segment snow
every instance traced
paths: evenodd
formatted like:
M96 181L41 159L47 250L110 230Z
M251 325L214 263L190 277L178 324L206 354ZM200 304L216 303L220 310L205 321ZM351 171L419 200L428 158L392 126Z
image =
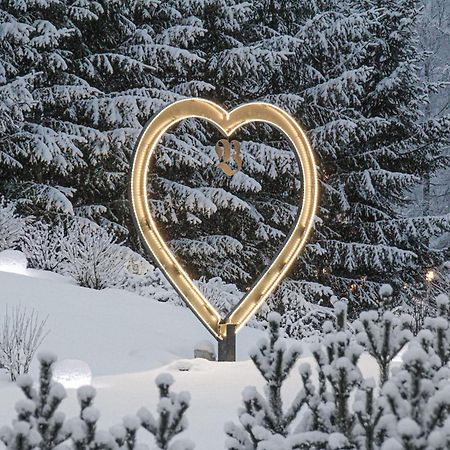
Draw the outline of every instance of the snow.
M23 252L16 250L5 250L0 253L0 272L8 272L44 279L54 280L62 283L75 284L75 281L69 277L58 274L54 272L33 269L31 268L27 268L27 258Z
M387 284L384 284L380 287L379 292L380 297L391 297L393 294L393 289L391 285Z
M21 252L16 250L5 250L0 253L0 271L12 272L22 274L26 272L27 266L27 259L25 255Z
M193 352L198 341L213 339L188 309L156 301L121 290L109 289L98 291L71 285L64 277L48 279L45 272L37 271L33 277L0 271L0 285L2 289L0 316L6 305L32 307L44 316L49 315L47 326L50 331L42 346L42 350L48 349L57 354L59 362L78 360L84 361L92 370L92 385L97 391L94 404L100 412L99 426L103 429L122 424L123 417L136 414L142 406L155 412L158 401L158 390L154 382L175 380L171 389L176 392L188 391L191 398L187 413L188 427L180 436L194 441L196 450L209 450L213 448L223 448L226 437L224 430L225 423L231 421L237 422L237 411L242 402L242 391L248 386L255 386L261 393L263 378L248 357L249 351L264 335L262 331L246 327L239 334L237 340L237 363L215 362L193 358ZM16 402L24 398L19 388L9 381L7 375L0 372L0 427L11 423ZM76 390L69 387L61 408L68 418L80 415ZM284 392L287 400L297 394L300 384L299 369L294 369ZM376 364L364 354L362 360L363 372L376 374ZM312 363L313 359L306 347L299 364ZM31 375L36 381L38 363L36 358L32 365ZM22 377L21 384L29 385L29 377ZM148 432L138 436L144 441L149 439ZM52 353L40 351L40 355Z

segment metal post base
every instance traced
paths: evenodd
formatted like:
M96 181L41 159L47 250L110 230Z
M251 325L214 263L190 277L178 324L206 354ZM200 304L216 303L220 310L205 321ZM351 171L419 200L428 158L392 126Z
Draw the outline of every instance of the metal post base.
M226 362L224 361L232 362L236 361L236 334L235 330L236 326L231 324L227 324L226 331L226 336L222 339L218 341L218 361L221 362Z

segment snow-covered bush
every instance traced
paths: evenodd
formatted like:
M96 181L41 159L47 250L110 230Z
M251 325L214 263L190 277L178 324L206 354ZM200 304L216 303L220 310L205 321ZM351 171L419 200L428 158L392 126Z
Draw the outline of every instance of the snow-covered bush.
M190 400L190 395L186 392L181 392L177 394L170 391L170 387L174 382L173 377L169 374L161 374L155 380L159 390L158 416L156 418L145 408L141 408L138 412L138 416L140 420L142 427L154 436L157 448L163 450L167 450L176 446L177 450L191 450L194 446L189 440L180 440L173 442L173 438L187 428L187 421L185 413L189 406Z
M3 320L0 324L0 367L7 371L12 381L16 380L18 376L28 373L33 358L38 348L48 333L45 329L47 318L41 320L38 313L34 310L28 310L24 307L18 306L11 310L6 308Z
M170 285L159 271L143 257L126 246L118 244L112 234L94 223L85 219L76 218L67 223L61 221L51 224L40 221L36 221L27 225L21 240L21 246L31 267L46 270L53 271L70 276L80 285L96 289L100 289L108 287L121 288L135 292L141 295L149 296L161 301L175 300L176 295Z
M58 272L61 268L64 261L64 256L61 250L61 243L67 238L63 223L61 222L50 224L40 221L26 225L25 231L21 239L21 249L26 256L29 264L33 268Z
M63 261L59 270L62 274L70 276L81 286L97 289L101 289L109 287L122 287L125 282L125 272L127 264L127 260L123 257L123 247L116 243L115 237L99 226L92 222L87 220L81 220L72 222L67 231L67 237L60 242L60 250L63 257Z
M19 217L15 214L15 206L11 203L7 203L2 199L0 197L0 251L16 247L23 233L24 223L23 219Z
M165 450L193 450L193 444L185 439L172 440L187 427L185 413L189 406L189 394L185 392L176 394L169 390L173 380L170 374L160 374L156 380L160 395L157 410L159 415L155 418L146 408L141 408L137 414L125 416L120 424L112 427L107 431L99 429L97 424L101 413L94 405L96 390L91 386L82 386L76 391L80 409L79 416L68 419L58 409L66 394L65 388L53 380L52 369L57 356L46 352L38 355L40 366L39 386L35 389L32 378L28 375L23 375L18 380L18 384L26 398L15 403L17 415L11 426L0 427L0 440L8 450L51 450L57 448L71 448L75 450L101 449L106 450L149 450L148 446L137 441L137 433L142 428L150 432L155 437L156 449Z
M355 323L349 324L346 319L347 305L343 300L335 302L335 320L324 324L323 342L310 346L315 364L303 363L299 366L302 388L287 412L283 412L280 389L291 368L289 364L283 373L287 351L278 343L274 345L274 330L269 330L269 341L259 343L259 348L272 358L261 358L262 352L251 354L253 361L266 380L266 398L259 394L255 388L245 388L243 395L244 407L239 409L240 425L227 424L225 430L228 435L227 448L231 450L271 450L276 449L307 450L442 450L450 448L450 307L448 297L441 294L436 300L440 316L425 318L425 327L415 337L411 331L413 318L407 315L397 317L388 310L388 302L393 290L380 289L383 306L377 311L363 312ZM358 363L363 350L372 356L376 369L365 378ZM397 365L401 359L400 367L392 366L395 358Z
M66 440L66 434L63 430L65 416L58 409L66 394L64 387L60 384L52 381L52 364L56 360L56 356L48 352L37 355L40 362L40 371L39 386L35 389L31 375L22 375L18 380L18 384L26 398L16 403L17 418L13 420L12 427L5 426L0 431L0 439L5 445L7 449L26 450L38 448L42 450L51 450Z
M282 385L290 373L301 352L300 347L296 344L287 349L285 340L280 335L280 328L281 316L273 311L268 317L268 330L269 336L260 340L255 348L251 351L250 356L256 367L265 380L264 395L260 394L254 387L246 387L243 393L243 407L238 410L240 426L230 422L226 424L225 430L228 437L226 445L229 450L250 450L259 448L260 442L269 440L278 435L286 437L290 431L292 424L305 400L303 391L294 399L288 409L284 407L281 392Z

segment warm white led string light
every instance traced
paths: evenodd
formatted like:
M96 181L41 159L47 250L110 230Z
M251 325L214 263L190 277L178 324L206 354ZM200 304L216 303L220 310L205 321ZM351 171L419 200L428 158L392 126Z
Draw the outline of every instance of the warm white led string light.
M218 339L223 339L226 335L226 326L230 324L236 326L236 332L244 325L279 284L306 245L311 232L318 203L319 189L314 154L304 132L292 116L276 106L265 103L251 103L243 105L230 112L226 111L218 105L210 101L202 99L184 99L171 104L154 117L145 127L139 139L133 161L130 182L130 197L133 215L136 225L147 247L164 273L184 300L213 335ZM162 136L174 125L187 118L195 118L207 120L213 124L228 138L239 128L251 122L265 122L277 128L287 136L292 144L302 170L304 185L304 192L301 208L292 231L284 246L255 284L237 306L223 319L198 289L172 253L161 236L150 211L147 194L147 184L150 160Z

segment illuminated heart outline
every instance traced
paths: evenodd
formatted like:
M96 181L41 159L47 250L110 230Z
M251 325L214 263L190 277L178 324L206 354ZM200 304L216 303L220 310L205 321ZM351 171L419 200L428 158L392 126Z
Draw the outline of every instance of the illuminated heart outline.
M306 136L294 118L280 108L267 103L248 103L228 112L218 105L208 100L193 98L177 101L166 107L145 126L138 140L133 160L129 190L133 219L147 248L178 293L216 339L225 339L227 325L235 325L237 332L252 316L282 280L305 246L311 233L319 196L318 180L314 155ZM150 160L161 138L172 126L187 118L198 118L208 121L217 127L229 139L235 130L250 122L265 122L277 128L288 137L294 148L297 160L302 169L304 189L301 211L297 215L296 222L287 240L268 268L260 276L251 289L223 320L219 314L198 289L170 250L160 234L150 211L147 194L147 182Z

